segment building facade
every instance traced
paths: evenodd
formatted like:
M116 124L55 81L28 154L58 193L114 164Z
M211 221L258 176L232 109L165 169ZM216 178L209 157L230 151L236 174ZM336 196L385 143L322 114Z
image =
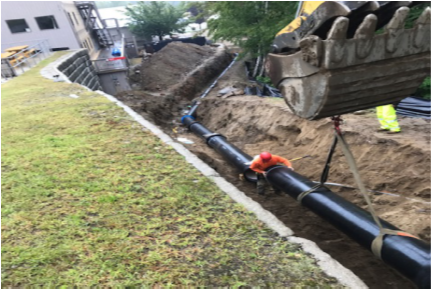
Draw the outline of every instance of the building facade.
M58 50L87 48L91 56L96 54L99 49L98 43L86 29L84 21L81 16L78 9L73 1L1 1L1 10L2 22L1 29L2 51L9 47L19 45L31 45L41 40L48 40L51 50Z

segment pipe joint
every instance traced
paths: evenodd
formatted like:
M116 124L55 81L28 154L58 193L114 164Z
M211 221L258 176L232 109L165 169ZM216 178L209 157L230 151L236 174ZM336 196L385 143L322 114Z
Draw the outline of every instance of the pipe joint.
M191 115L184 115L183 117L182 115L181 122L182 124L187 125L185 124L186 118L192 118L194 121L195 119L196 118Z
M212 134L207 134L202 136L206 139L206 144L210 146L209 143L209 142L211 138L219 136L220 137L226 140L227 138L221 134L219 133L210 133Z

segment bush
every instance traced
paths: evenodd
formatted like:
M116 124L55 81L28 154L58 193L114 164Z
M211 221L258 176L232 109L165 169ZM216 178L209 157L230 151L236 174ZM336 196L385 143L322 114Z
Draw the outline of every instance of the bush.
M271 86L274 87L274 86L270 78L266 76L257 76L256 79L258 81Z
M428 78L427 76L421 85L420 85L415 94L415 96L420 97L427 100L431 100L431 78L429 75Z

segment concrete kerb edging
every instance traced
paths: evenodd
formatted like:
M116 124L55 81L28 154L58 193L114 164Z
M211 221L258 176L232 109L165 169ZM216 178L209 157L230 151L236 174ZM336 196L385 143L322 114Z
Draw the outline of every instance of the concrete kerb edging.
M43 77L53 80L57 82L61 82L72 83L65 74L62 73L58 68L61 64L65 62L70 58L72 58L75 54L80 52L81 51L86 50L84 49L80 49L76 50L73 50L68 54L62 56L42 69L41 70L40 72ZM60 76L57 78L53 76L58 75ZM89 90L86 86L85 89Z
M303 250L313 256L323 271L328 275L337 279L342 284L353 289L368 289L364 282L360 279L350 270L343 266L329 255L321 250L314 242L301 238L292 236L294 232L285 225L271 213L263 208L260 204L251 199L233 185L220 176L217 172L179 143L175 142L171 137L166 134L157 126L146 120L140 115L114 97L101 91L94 91L103 96L125 110L131 117L145 128L150 131L168 145L172 146L178 153L185 157L186 161L191 164L196 168L205 176L211 180L224 192L230 196L233 200L242 205L247 209L255 214L259 220L263 222L282 237L286 237L287 241L301 245ZM63 56L40 71L43 76L52 80L59 81L53 75L59 74L63 81L71 83L67 77L59 71L57 67L78 51L75 51L70 54ZM87 87L80 85L86 89L89 90Z

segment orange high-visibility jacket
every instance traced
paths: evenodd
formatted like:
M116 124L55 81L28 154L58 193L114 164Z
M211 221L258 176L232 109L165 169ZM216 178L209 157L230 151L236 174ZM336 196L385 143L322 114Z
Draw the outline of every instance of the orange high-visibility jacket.
M292 167L291 163L290 161L286 159L276 155L272 155L272 157L270 161L264 163L261 159L260 157L255 158L249 168L256 172L260 173L264 173L266 169L279 163L281 163L287 166L288 167Z

